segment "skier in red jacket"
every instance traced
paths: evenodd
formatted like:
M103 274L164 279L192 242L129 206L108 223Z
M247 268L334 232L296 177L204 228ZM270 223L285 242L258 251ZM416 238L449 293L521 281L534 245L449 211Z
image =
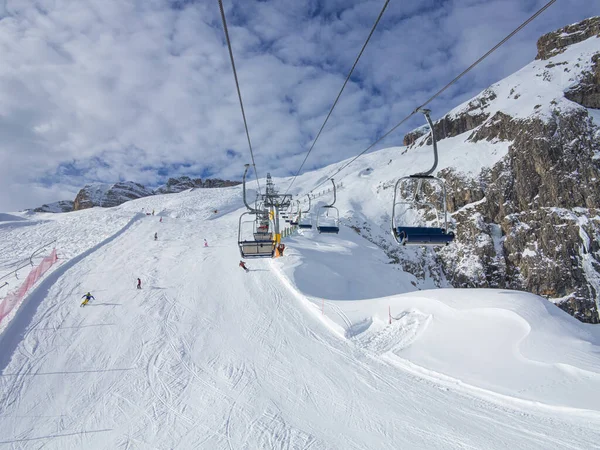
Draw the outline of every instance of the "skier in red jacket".
M240 261L239 266L245 270L247 272L249 272L249 270L246 266L244 261Z

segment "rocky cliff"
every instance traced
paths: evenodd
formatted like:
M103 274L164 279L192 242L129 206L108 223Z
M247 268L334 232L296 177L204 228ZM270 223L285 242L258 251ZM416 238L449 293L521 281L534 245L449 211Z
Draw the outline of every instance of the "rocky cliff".
M217 179L192 179L186 176L176 178L170 178L166 184L153 191L138 183L130 182L121 182L113 184L94 183L86 186L79 191L73 203L72 210L79 210L97 206L104 207L111 207L119 205L127 201L157 194L165 194L176 193L195 188L215 188L233 186L240 184L241 182ZM55 210L43 212L62 212Z
M436 252L446 277L456 287L505 287L521 289L545 296L582 321L599 324L600 281L600 103L600 17L595 17L542 36L538 42L538 55L536 61L447 114L433 125L442 152L445 138L464 136L464 142L510 142L507 154L498 162L475 176L462 173L459 164L439 171L437 175L447 181L448 207L457 236L456 243ZM421 127L405 137L404 143L412 147L430 145L430 140Z
M98 183L87 185L78 193L75 199L73 210L79 210L89 208L96 206L107 207L111 207L119 205L127 201L148 196L153 195L153 191L146 188L142 184L131 182L120 182L113 184L106 184Z
M47 204L45 204L40 207L34 209L33 211L38 212L55 213L68 212L73 211L74 202L70 200L65 200Z
M155 194L161 194L178 193L189 189L200 188L213 188L233 186L241 184L241 182L217 179L209 179L203 180L199 178L195 179L185 176L177 178L170 178L166 184L156 189Z

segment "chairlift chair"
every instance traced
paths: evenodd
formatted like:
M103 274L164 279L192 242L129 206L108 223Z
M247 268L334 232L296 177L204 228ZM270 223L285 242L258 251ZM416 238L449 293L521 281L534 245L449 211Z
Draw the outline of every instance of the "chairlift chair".
M395 185L392 213L392 234L397 243L401 245L447 245L454 240L455 236L453 232L448 231L446 192L445 184L443 180L430 174L436 169L438 159L436 142L433 125L429 115L430 111L423 108L421 111L425 116L430 127L434 153L434 165L429 171L400 178ZM407 226L406 222L407 210L417 210L425 208L435 214L435 226ZM397 213L397 207L404 205L402 214Z
M307 194L308 200L308 208L305 212L299 208L299 220L298 225L300 229L312 229L312 223L310 215L311 202L311 198L309 194Z
M336 191L335 184L333 179L331 179L333 186L334 199L332 203L328 205L321 206L319 209L317 214L316 227L319 233L338 234L339 232L339 211L334 205L336 201Z
M324 233L339 234L339 211L333 206L323 206L319 208L319 212L317 216L316 227L319 233ZM329 216L331 211L331 217Z
M298 224L298 227L301 229L312 229L312 223L310 222L310 218L307 219L301 218Z
M269 231L269 220L265 221L264 219L260 219L257 217L254 224L254 229L253 233L255 241L262 241L269 240L269 241L273 239L273 233Z
M290 225L294 226L298 226L299 222L300 210L300 202L298 199L296 202L297 206L295 212L293 206L293 203L290 207L291 212Z
M272 233L269 232L259 231L260 222L258 217L251 220L247 220L248 217L256 214L252 212L246 212L240 215L238 233L238 245L242 258L272 258L275 253L276 242L272 238ZM252 230L252 239L248 239L250 230Z

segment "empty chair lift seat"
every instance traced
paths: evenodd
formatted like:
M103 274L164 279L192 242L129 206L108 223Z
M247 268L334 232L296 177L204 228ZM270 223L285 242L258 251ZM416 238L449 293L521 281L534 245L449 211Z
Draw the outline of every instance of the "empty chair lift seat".
M335 234L339 233L339 227L337 226L318 226L317 229L319 233L335 233Z
M447 232L442 228L414 227L401 227L396 227L395 231L397 239L403 244L447 244L453 241L455 236L453 232Z

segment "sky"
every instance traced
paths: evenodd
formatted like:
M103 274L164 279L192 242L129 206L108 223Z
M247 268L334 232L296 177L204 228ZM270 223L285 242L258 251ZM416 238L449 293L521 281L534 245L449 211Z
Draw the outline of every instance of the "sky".
M180 175L240 180L250 156L217 0L0 0L0 211L16 211L59 200L72 200L85 183L135 181L152 188ZM382 7L385 0L223 0L258 174L286 176L297 172ZM548 0L391 0L371 40L324 131L302 171L318 168L357 155L545 4ZM531 61L536 55L536 41L542 34L600 13L598 2L586 0L560 0L513 39L430 105L434 119ZM383 148L401 144L404 134L422 123L416 117L377 146Z

